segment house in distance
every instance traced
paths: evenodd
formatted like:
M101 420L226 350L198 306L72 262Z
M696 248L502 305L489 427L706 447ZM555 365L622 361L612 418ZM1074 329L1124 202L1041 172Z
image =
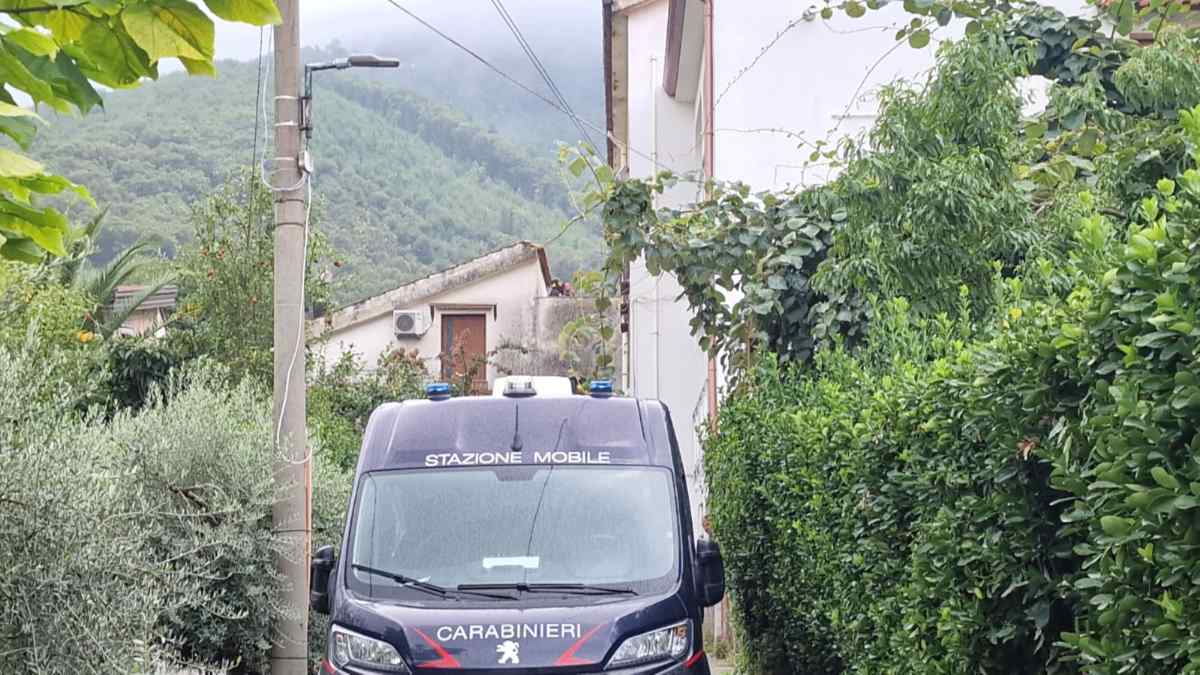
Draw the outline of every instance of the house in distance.
M425 364L430 380L469 382L474 393L487 392L495 378L509 374L534 375L568 375L557 345L565 324L594 309L592 301L563 294L565 286L552 277L544 248L523 240L313 319L308 326L309 345L330 365L350 351L370 369L376 367L381 358L395 351L416 352Z

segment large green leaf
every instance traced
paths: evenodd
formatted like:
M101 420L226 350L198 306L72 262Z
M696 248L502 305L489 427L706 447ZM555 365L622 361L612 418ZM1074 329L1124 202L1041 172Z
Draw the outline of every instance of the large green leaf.
M33 176L43 173L43 166L36 161L7 149L0 148L0 177L24 178Z
M256 25L269 25L279 23L281 18L274 0L205 0L206 5L217 16L225 20L248 23Z
M33 192L41 194L54 195L66 192L71 192L81 199L91 207L96 208L97 204L88 190L83 186L76 184L61 176L45 174L26 178L20 179L21 184Z
M68 230L68 223L65 216L53 208L37 209L5 199L0 199L0 228L14 232L31 240L47 252L59 256L66 255L65 236Z
M66 255L65 240L65 228L41 227L30 224L25 228L25 232L32 241L40 247L53 255L60 256Z
M33 264L40 262L44 258L45 252L29 238L6 238L0 235L0 239L3 239L3 244L0 244L0 259L6 259Z
M143 78L155 78L158 74L146 52L139 47L119 23L111 26L97 21L90 26L76 45L63 49L75 58L82 73L92 80L106 86L117 88L135 87Z
M17 143L23 149L28 149L36 136L37 132L37 126L27 118L0 116L0 132L7 136Z
M58 98L50 84L35 76L13 52L5 45L0 45L0 80L11 86L24 92L35 102L45 102L57 110L65 112L69 109L69 103Z
M198 60L212 60L214 53L214 26L212 20L201 10L186 0L157 0L153 3L145 2L126 7L121 16L126 29L135 42L146 52L153 62L163 58L182 58Z
M78 12L64 9L47 13L39 23L51 30L54 37L62 43L72 42L80 39L89 26L97 20Z
M95 107L103 105L103 99L80 70L75 61L69 54L61 53L55 59L33 54L19 47L9 45L12 53L27 69L30 73L50 86L55 98L69 102L85 114ZM7 46L8 35L4 37Z
M40 119L37 113L29 109L5 102L0 101L0 132L8 136L24 149L28 148L37 134L37 125L31 120Z
M3 36L5 41L19 46L33 54L52 57L58 53L59 45L50 37L30 28L20 28L9 32Z
M211 77L216 75L216 69L213 63L208 60L200 60L184 58L178 59L184 66L187 73L193 76L207 76Z
M41 119L37 112L31 109L4 102L0 102L0 117L29 117Z

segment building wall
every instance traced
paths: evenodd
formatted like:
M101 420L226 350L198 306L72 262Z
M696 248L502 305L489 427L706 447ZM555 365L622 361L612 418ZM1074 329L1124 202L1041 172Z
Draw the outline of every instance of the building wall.
M965 22L959 21L934 31L930 46L919 50L895 42L894 33L913 18L897 0L854 20L838 10L830 20L824 20L806 3L771 0L714 0L715 30L716 147L714 172L719 179L748 182L756 191L826 183L833 173L826 164L805 166L812 148L801 143L861 136L875 124L879 88L899 80L922 82L935 64L936 47L941 41L961 37ZM1095 12L1080 0L1042 0L1069 15ZM1044 83L1028 82L1023 88L1030 98L1044 100Z
M696 429L706 421L707 357L689 328L690 313L686 301L675 301L682 289L671 275L652 277L640 260L630 268L630 322L629 393L636 397L662 400L671 411L688 480L695 523L701 522L703 488L700 439ZM656 173L651 157L657 159L658 170L669 170L679 175L699 172L702 168L702 141L694 103L681 103L667 96L660 84L665 57L668 2L660 1L628 13L629 75L629 145L638 152L629 152L629 175L648 178ZM660 198L659 206L680 206L694 201L700 196L698 184L685 182ZM657 134L652 130L651 119L657 119Z
M490 354L507 341L521 343L535 334L535 299L547 295L540 266L536 258L530 258L528 262L424 299L411 306L401 306L394 309L430 312L433 305L476 305L489 307L477 310L437 309L428 332L418 338L397 338L394 333L391 312L322 335L317 347L327 363L331 363L350 350L371 368L376 366L381 356L395 349L418 350L432 378L436 378L440 372L442 316L449 313L485 314L487 324L487 349ZM488 367L489 383L497 376L495 366ZM495 313L489 308L495 304Z
M815 11L807 18L808 3L773 0L709 0L714 2L715 178L748 183L755 192L823 183L834 176L828 165L807 165L811 142L861 136L875 124L879 87L903 79L918 81L934 66L936 44L962 35L962 22L936 31L931 46L919 50L894 42L895 31L911 19L897 0L856 20L840 12L826 21ZM704 423L707 357L690 328L691 313L685 300L676 300L682 289L670 275L652 277L640 261L630 268L629 389L634 396L662 399L671 409L680 441L697 522L703 513L702 449L697 428ZM627 11L628 77L628 171L632 177L648 177L664 169L679 174L698 173L703 167L701 96L687 103L669 98L661 86L666 46L668 1L661 0ZM685 182L659 199L659 206L680 206L699 199L699 185ZM1030 82L1023 87L1034 109L1044 100L1044 83ZM1051 4L1068 13L1088 11L1080 0L1054 0ZM702 79L708 65L700 64Z

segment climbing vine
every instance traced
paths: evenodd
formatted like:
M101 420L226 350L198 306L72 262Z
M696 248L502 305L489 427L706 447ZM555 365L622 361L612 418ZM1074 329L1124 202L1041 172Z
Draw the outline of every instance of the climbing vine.
M882 90L880 116L865 145L820 146L814 158L835 162L841 175L828 185L781 193L753 193L746 185L708 181L699 202L680 208L657 207L657 197L691 177L662 174L646 180L615 180L608 173L582 202L601 211L609 254L605 269L614 289L633 262L643 259L650 275L673 274L691 308L693 333L711 352L725 359L735 377L752 363L755 352L771 352L784 361L806 362L822 343L836 338L854 345L868 330L873 306L882 298L905 297L919 316L954 315L965 303L977 319L994 311L994 279L1019 275L1029 264L1049 265L1066 250L1079 216L1078 189L1087 188L1103 214L1127 219L1124 205L1152 191L1159 179L1177 174L1189 156L1188 140L1175 123L1175 110L1200 103L1200 88L1189 86L1200 74L1196 40L1180 31L1165 31L1161 45L1143 50L1127 39L1104 34L1098 21L1065 16L1050 8L1034 7L980 19L980 30L940 50L935 73L922 85L896 84ZM1024 119L1016 81L1025 74L1053 80L1049 107L1034 119Z

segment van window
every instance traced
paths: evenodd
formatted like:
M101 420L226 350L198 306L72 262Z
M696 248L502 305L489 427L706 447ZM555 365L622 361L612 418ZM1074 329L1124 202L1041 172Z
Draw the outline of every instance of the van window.
M374 472L363 478L352 535L352 563L415 578L449 588L462 584L573 583L626 586L640 593L666 590L679 576L679 541L677 511L670 472L656 467L622 467L514 465L487 468ZM380 576L350 570L349 581L356 591L379 597L412 597L412 592Z

